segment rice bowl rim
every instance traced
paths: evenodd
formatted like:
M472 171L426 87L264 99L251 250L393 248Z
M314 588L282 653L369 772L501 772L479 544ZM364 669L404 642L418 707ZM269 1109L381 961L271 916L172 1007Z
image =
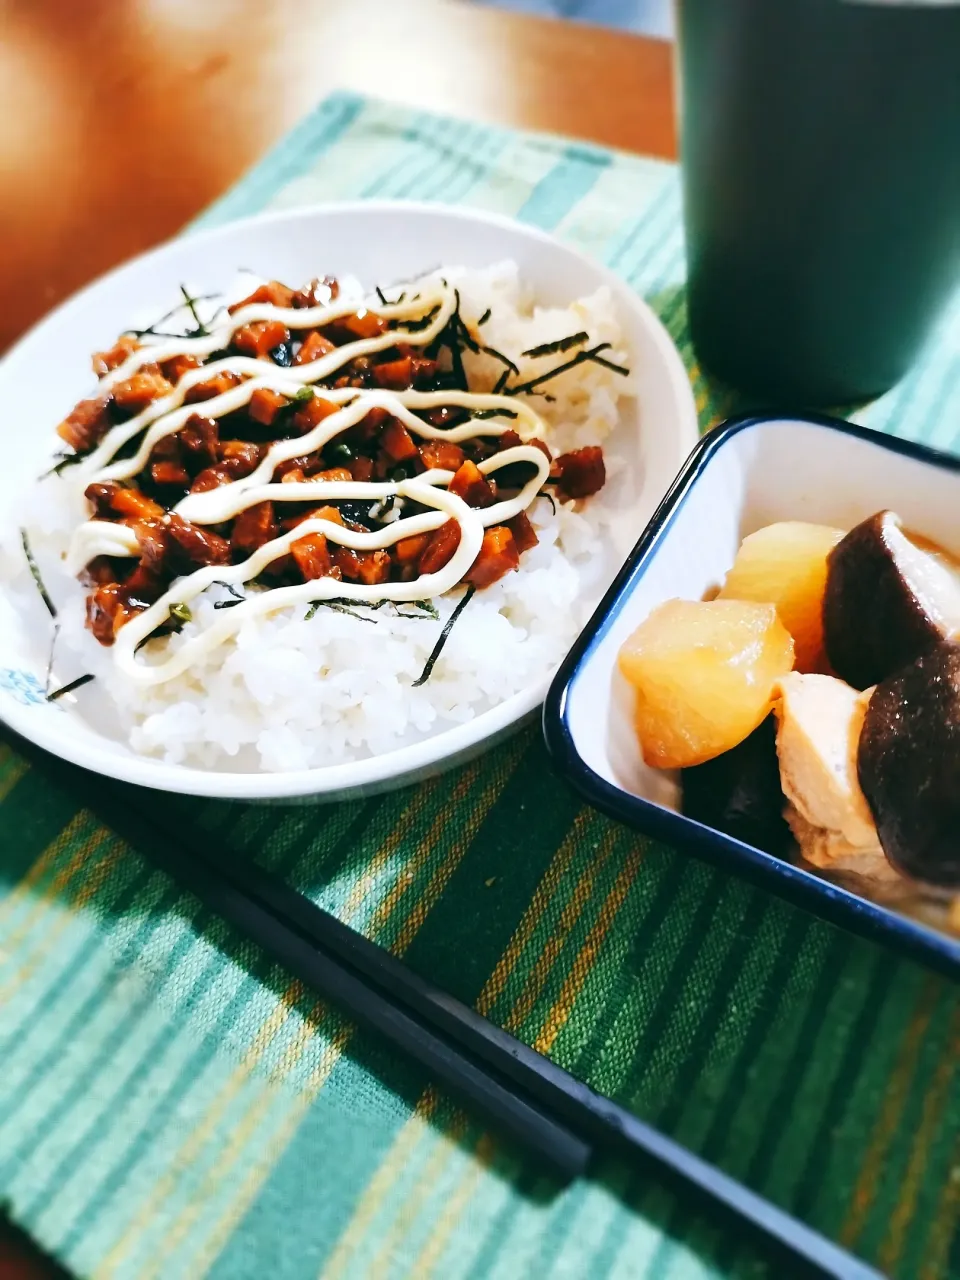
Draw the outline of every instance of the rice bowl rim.
M62 717L45 708L21 704L9 697L0 698L0 720L32 743L67 761L124 782L175 793L236 801L333 800L399 787L436 774L475 755L527 721L543 701L555 670L551 667L535 684L470 719L413 743L367 759L286 772L206 770L134 754L125 744L95 735L83 738L61 732ZM657 416L656 431L671 435L674 476L698 438L697 413L685 366L664 325L645 301L611 270L546 232L498 214L419 201L371 200L323 203L260 214L172 239L125 262L88 284L34 325L0 361L0 394L19 377L19 365L33 359L48 330L68 322L83 326L85 312L97 302L98 296L149 266L158 265L184 245L203 246L248 230L270 232L287 224L327 219L424 219L424 231L431 219L462 225L465 250L473 226L499 231L514 239L516 248L504 247L499 259L522 259L521 244L533 242L560 252L594 279L588 290L577 285L569 300L607 285L624 322L628 317L644 331L646 372L638 374L638 384L650 378L652 361L657 361L671 401L668 411ZM443 264L433 262L427 236L424 271ZM524 282L523 261L519 261L520 279ZM325 251L318 238L318 258Z

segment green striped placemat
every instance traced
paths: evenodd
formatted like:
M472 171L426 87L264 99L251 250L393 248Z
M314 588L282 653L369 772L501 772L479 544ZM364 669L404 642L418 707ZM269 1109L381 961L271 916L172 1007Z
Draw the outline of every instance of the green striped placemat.
M417 1073L341 1020L73 803L0 744L0 1198L11 1215L77 1274L101 1277L331 1277L647 1277L657 1280L768 1275L768 1268L733 1231L723 1230L637 1170L609 1161L584 1182L562 1189L437 1096ZM582 807L551 774L537 731L528 731L468 768L408 791L325 808L280 810L171 800L179 820L266 866L566 1067L892 1274L910 1280L960 1276L960 1091L957 1076L960 999L951 985L713 870L647 842ZM263 209L360 196L413 196L492 209L537 224L605 261L652 301L688 360L704 425L741 406L701 377L686 341L677 173L672 166L553 139L429 116L340 94L326 101L200 221L208 225ZM871 425L949 448L960 430L960 312L955 308L914 374L859 416ZM151 797L137 796L148 822Z

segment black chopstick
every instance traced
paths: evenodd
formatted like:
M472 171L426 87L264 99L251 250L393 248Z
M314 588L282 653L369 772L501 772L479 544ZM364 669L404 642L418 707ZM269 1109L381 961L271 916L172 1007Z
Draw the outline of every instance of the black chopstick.
M588 1142L490 1070L467 1057L459 1046L436 1032L297 931L287 928L256 900L226 880L191 848L168 845L161 849L151 840L144 841L142 823L129 835L112 814L103 818L120 834L148 856L217 913L261 945L268 954L357 1023L378 1032L402 1052L425 1068L431 1078L497 1129L535 1154L555 1176L566 1182L585 1173L592 1151Z
M428 1069L435 1080L476 1107L493 1124L516 1137L562 1176L574 1176L586 1166L593 1143L641 1157L706 1203L723 1207L791 1266L790 1275L808 1275L847 1280L884 1280L880 1273L575 1078L456 999L410 971L405 965L254 863L229 854L209 842L186 842L184 830L166 828L160 815L148 826L130 804L128 789L70 766L6 731L19 751L38 761L110 827L196 893L207 905L241 929L269 954L359 1022L375 1028Z

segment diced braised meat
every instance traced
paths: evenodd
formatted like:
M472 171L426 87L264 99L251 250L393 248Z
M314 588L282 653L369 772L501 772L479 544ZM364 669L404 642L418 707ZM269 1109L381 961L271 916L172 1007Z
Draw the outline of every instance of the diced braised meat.
M461 529L458 521L450 519L430 535L430 541L420 557L419 568L421 574L426 575L438 572L447 565L459 546L461 538Z
M114 482L97 482L87 486L84 496L91 505L94 518L108 520L116 517L117 513L113 509L112 502L113 494L120 487Z
M209 492L221 486L232 483L235 478L231 473L230 468L218 463L199 472L192 482L190 489L191 494Z
M430 534L416 535L400 539L393 548L394 553L399 564L403 566L418 564L430 541Z
M103 519L129 519L133 520L158 519L165 514L162 506L148 497L138 489L124 486L114 481L90 484L85 491L85 496L92 504L97 517Z
M233 551L242 557L248 556L265 544L280 535L273 503L268 501L253 505L240 512L234 523L231 535L231 546Z
M283 324L274 320L266 320L245 325L234 332L231 342L232 347L243 355L257 358L267 356L274 348L290 340L290 333Z
M460 446L452 442L442 441L429 441L419 446L419 451L422 462L427 469L447 470L456 472L462 465L465 459L464 451Z
M132 335L122 335L110 349L94 354L92 358L93 371L98 377L102 377L111 372L122 365L130 355L141 347L140 341Z
M161 372L171 383L175 384L187 373L200 367L201 361L194 356L183 353L175 356L161 363L160 368Z
M172 460L161 460L151 464L150 471L152 482L159 486L174 486L180 488L186 488L191 483L191 477L185 468L177 462Z
M336 350L336 345L329 339L325 337L316 329L307 334L295 356L293 362L296 367L316 361Z
M384 550L371 550L357 553L358 563L358 578L361 583L372 586L382 584L390 579L391 558L388 552Z
M495 493L487 479L482 475L474 462L466 460L456 472L448 487L449 492L453 493L473 508L482 508L491 505L495 500Z
M374 338L386 332L388 328L388 322L380 316L364 309L332 322L324 327L324 333L338 345L353 341Z
M373 463L371 459L364 456L360 456L351 460L349 467L352 479L356 482L369 482L373 476Z
M218 460L219 430L217 420L197 414L193 414L178 434L185 461L191 470L195 471L205 465L211 465Z
M250 475L256 467L260 459L260 447L255 444L244 441L228 441L219 446L221 461L199 472L189 489L192 494L206 492Z
M240 479L252 473L261 460L263 450L261 446L255 443L241 440L230 440L219 445L219 457L221 462L230 465L234 478Z
M228 370L221 370L209 378L188 389L183 400L188 404L197 403L212 399L223 394L239 385L241 381L240 375Z
M412 357L407 356L399 359L386 362L376 365L373 369L373 379L377 386L389 389L402 390L408 389L413 385L414 377L414 363Z
M604 486L606 476L602 450L599 446L589 446L561 455L555 460L558 473L557 493L561 499L578 499L592 496Z
M292 543L290 551L305 582L330 575L333 564L326 537L321 533L315 532L298 539Z
M440 429L446 429L464 423L470 416L469 410L458 406L444 406L438 408L430 409L422 412L420 416L431 425Z
M289 429L304 435L312 431L327 417L339 411L342 406L333 403L314 393L311 399L305 402L292 416Z
M231 563L230 544L227 540L206 527L193 524L174 513L169 513L165 522L171 536L178 548L178 557L182 565L188 570L208 565L219 565Z
M506 526L513 535L519 553L522 554L538 545L539 540L535 530L525 512L521 512L506 523Z
M391 463L397 464L409 461L419 457L419 451L415 442L406 427L396 418L391 417L383 428L379 440L380 447Z
M295 308L304 309L328 305L337 299L340 291L338 281L332 277L325 277L321 279L315 278L302 289L294 293L292 304Z
M233 314L248 306L259 303L264 303L283 308L291 308L294 304L294 291L277 281L273 280L256 288L252 293L240 301L229 306L228 313Z
M165 588L163 580L150 565L139 562L123 582L114 580L100 583L88 597L86 607L86 621L89 628L100 643L107 646L112 645L120 628L136 614L146 609L162 595Z
M310 469L316 470L324 465L318 454L309 454L286 459L275 465L273 476L274 481L282 481L292 474L297 474L299 478L304 478Z
M466 575L466 580L480 589L490 586L511 571L519 567L519 552L511 530L504 526L495 526L485 531L480 551L473 565Z
M163 579L155 569L141 560L123 581L123 603L127 609L137 613L156 601L163 594L164 588ZM122 625L127 619L126 617L118 621L115 617L115 626Z
M102 645L109 646L113 644L115 639L114 622L122 603L122 587L118 582L101 585L88 596L86 608L86 624L96 638Z
M248 412L251 419L264 426L270 426L276 418L278 413L290 403L286 397L270 389L261 387L256 389L252 392L248 406Z
M131 417L140 412L155 400L167 395L173 390L173 386L162 374L156 366L143 366L128 379L114 385L112 391L115 408L125 417Z
M337 546L333 554L334 565L340 573L342 578L349 581L358 581L360 576L360 562L358 553L351 549L341 545Z
M148 518L136 522L133 527L140 549L140 563L153 571L160 573L168 563L174 543L167 524L162 519Z
M319 507L305 507L287 516L281 520L281 525L284 531L287 532L308 520L326 520L337 525L344 526L344 520L338 508L329 504Z
M104 556L97 556L86 565L82 574L82 579L86 585L104 585L111 582L119 581L122 571L123 561Z
M113 424L109 414L110 395L106 395L81 401L58 426L57 433L69 446L78 452L84 453L95 447L111 428Z
M275 585L292 584L302 581L295 559L289 553L280 556L265 566L261 573L260 577Z

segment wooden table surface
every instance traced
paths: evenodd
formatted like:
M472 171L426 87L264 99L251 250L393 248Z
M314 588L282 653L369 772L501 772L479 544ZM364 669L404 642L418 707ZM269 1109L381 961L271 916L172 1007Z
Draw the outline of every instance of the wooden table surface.
M675 154L670 45L626 34L434 0L0 0L0 245L0 350L62 299L111 266L171 236L232 183L317 100L335 88L360 90L435 111L561 133L664 157Z
M336 88L353 89L439 112L557 133L664 157L675 156L671 46L595 27L560 23L439 0L0 0L0 351L61 300L111 266L173 235L231 184L318 100ZM0 1280L49 1280L62 1274L0 1223Z

